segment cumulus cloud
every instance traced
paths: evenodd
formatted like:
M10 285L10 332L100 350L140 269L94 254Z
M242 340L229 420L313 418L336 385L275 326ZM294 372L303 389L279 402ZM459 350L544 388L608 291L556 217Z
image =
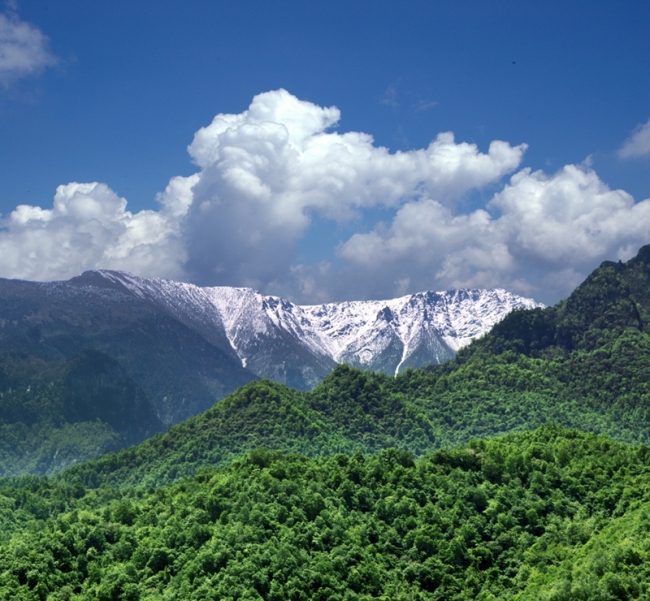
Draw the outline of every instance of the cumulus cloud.
M55 56L51 54L48 48L48 39L39 29L28 23L20 20L13 12L0 15L0 83L6 85L17 79L34 74L49 66L56 64L57 60Z
M650 230L650 200L637 203L626 191L609 189L588 165L569 165L552 175L523 168L504 185L499 182L518 168L527 147L494 140L485 153L472 144L456 142L452 133L440 133L426 148L394 153L376 144L368 133L336 131L341 112L335 107L321 107L279 90L256 95L248 109L238 114L220 114L197 133L187 150L199 170L190 177L174 177L158 197L159 209L130 213L126 201L104 184L70 184L58 187L52 208L22 205L0 221L0 272L1 276L43 280L66 278L90 268L125 269L144 276L170 277L207 285L240 285L288 295L303 303L346 298L385 298L418 290L471 286L501 286L551 303L570 292L601 260L632 257ZM337 261L300 265L297 245L309 242L314 217L348 223L341 231L353 231L336 247ZM497 184L501 187L485 207L467 212L459 201L467 191ZM388 222L365 225L378 208Z
M501 141L492 141L487 154L481 153L475 145L455 142L453 133L442 133L425 149L393 153L375 144L371 135L355 132L339 133L331 129L339 122L340 112L336 107L324 108L298 99L284 90L256 95L248 110L240 114L218 114L211 124L197 132L188 152L201 170L186 222L189 258L187 268L192 279L204 283L215 282L263 287L287 276L296 252L296 242L308 231L313 213L335 220L347 220L371 207L397 207L406 200L426 194L448 204L468 190L494 182L519 166L526 145L513 146Z
M625 142L618 152L619 158L628 158L645 156L650 155L650 118L646 123L638 126L630 137Z
M466 214L456 214L435 200L423 199L407 203L399 209L389 227L381 226L368 233L355 234L339 248L340 257L358 268L354 271L366 277L356 285L399 289L404 275L408 275L410 286L417 288L430 287L433 281L436 288L475 286L503 286L551 303L568 293L597 265L605 259L628 259L646 242L650 229L650 199L637 203L626 191L609 189L592 170L583 166L568 165L551 177L540 171L522 170L482 209Z
M77 275L86 269L107 268L128 270L145 276L160 276L181 279L184 275L182 265L187 256L180 236L178 216L184 213L191 198L189 187L195 178L174 178L159 199L162 205L159 211L141 211L135 214L126 210L127 202L103 183L72 183L58 187L52 208L48 209L27 205L20 205L1 222L0 241L0 272L5 276L36 280L64 279Z

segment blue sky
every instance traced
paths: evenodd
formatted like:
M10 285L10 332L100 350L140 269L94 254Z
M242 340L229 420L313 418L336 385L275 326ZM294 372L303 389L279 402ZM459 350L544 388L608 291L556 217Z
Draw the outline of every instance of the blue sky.
M120 268L148 276L172 277L207 285L248 285L303 302L393 296L418 290L470 286L499 286L551 303L565 295L604 259L627 259L650 235L650 153L650 107L650 5L646 2L298 2L96 2L62 0L5 3L0 29L0 213L0 276L33 279L63 279L89 268ZM240 115L224 129L205 130L217 114ZM199 129L205 133L190 157L187 150ZM299 135L286 124L300 121ZM493 141L506 143L491 153ZM282 140L277 131L295 132ZM164 192L173 177L176 189ZM455 139L437 137L451 131Z

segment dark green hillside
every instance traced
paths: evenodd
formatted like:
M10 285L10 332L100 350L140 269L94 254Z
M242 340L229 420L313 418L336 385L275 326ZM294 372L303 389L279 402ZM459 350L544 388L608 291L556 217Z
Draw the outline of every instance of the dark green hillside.
M73 468L61 476L70 482L80 482L87 486L98 486L102 483L117 485L157 485L170 482L182 476L194 474L203 466L225 466L241 455L255 448L262 447L313 456L325 454L364 452L371 453L394 446L420 453L452 440L449 436L439 441L433 435L430 423L407 398L390 390L391 377L366 372L340 365L310 394L301 393L283 385L265 380L252 383L240 389L203 414L171 428L137 446Z
M87 486L136 484L159 485L196 472L203 466L224 466L240 455L260 446L312 456L357 452L372 453L393 446L420 455L431 449L456 446L477 437L536 428L550 421L589 431L605 432L618 439L632 442L650 440L650 422L636 402L634 394L621 396L614 412L607 404L608 392L598 377L620 387L622 381L636 382L624 371L590 373L593 364L576 362L573 375L581 379L569 385L558 365L512 353L504 353L488 362L469 362L453 369L436 371L412 370L397 378L340 366L310 393L301 393L280 384L264 381L249 384L215 405L212 409L137 446L67 470L61 477L70 482L80 482ZM618 365L618 355L599 358L599 366ZM632 354L639 362L650 357L650 348L647 355ZM646 386L640 375L637 387Z
M650 245L641 248L636 257L625 263L605 262L597 269L566 299L553 307L523 311L515 311L494 327L490 334L460 352L457 358L464 362L478 353L498 354L510 350L530 356L550 358L575 351L589 352L615 341L627 331L650 333Z
M53 473L75 463L139 442L163 428L144 392L128 376L116 361L98 351L84 351L67 361L45 361L36 356L25 353L0 354L0 475L12 475L24 473Z
M201 415L173 427L164 434L156 435L139 445L68 470L64 477L71 482L80 482L87 486L98 486L103 483L115 485L158 484L167 483L182 476L195 473L202 466L226 465L255 447L263 445L273 448L280 448L308 455L313 453L314 449L336 448L336 436L330 432L319 415L308 406L302 393L277 383L264 380L243 387ZM344 443L340 451L349 450Z
M372 456L342 455L311 459L258 449L221 471L210 470L165 488L95 489L37 478L0 482L0 598L13 601L60 600L315 600L411 600L580 599L598 600L647 598L650 593L650 448L623 445L605 437L548 426L534 432L512 435L428 454L415 462L409 453L392 449Z
M42 283L0 279L0 475L31 473L53 473L73 464L136 444L169 425L205 410L232 391L256 377L242 368L232 349L227 353L213 344L154 304L96 272L89 272L68 282Z
M67 282L53 282L45 283L0 279L0 353L26 353L47 362L66 361L87 348L102 352L118 361L127 374L144 390L161 421L167 425L179 422L208 408L232 391L257 377L245 370L232 350L227 351L207 340L165 311L122 287L112 284L96 272L88 272Z

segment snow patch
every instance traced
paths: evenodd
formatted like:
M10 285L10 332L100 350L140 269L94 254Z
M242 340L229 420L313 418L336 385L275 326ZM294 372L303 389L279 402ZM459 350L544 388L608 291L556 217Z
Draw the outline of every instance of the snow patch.
M256 357L273 343L284 344L304 351L309 356L397 374L405 368L446 361L475 338L486 333L514 309L544 306L531 299L515 295L503 289L460 289L437 292L427 291L383 301L353 301L301 306L275 296L265 296L250 288L220 287L202 287L170 280L141 278L125 272L100 271L95 272L138 298L155 304L200 334L210 342L238 357L243 367L251 367Z

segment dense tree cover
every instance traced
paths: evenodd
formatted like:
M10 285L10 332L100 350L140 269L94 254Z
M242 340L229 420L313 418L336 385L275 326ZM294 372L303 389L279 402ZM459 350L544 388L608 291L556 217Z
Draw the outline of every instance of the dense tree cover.
M388 387L393 378L380 374L370 373L340 365L313 393L306 394L267 380L254 382L240 389L203 414L171 428L164 434L157 435L138 446L73 467L61 476L70 482L78 482L88 486L98 486L102 483L159 485L196 472L202 465L223 466L250 450L259 446L311 456L326 454L364 452L369 453L391 447L398 447L418 454L440 445L435 439L428 421L414 405L399 392L393 394ZM451 442L449 436L441 442Z
M144 393L126 374L115 360L100 352L85 350L66 361L46 360L28 352L0 353L0 475L15 475L23 473L43 474L56 472L72 464L139 442L163 428Z
M650 595L650 447L628 446L600 436L548 426L535 431L474 442L453 450L440 450L416 460L407 452L390 448L372 456L339 454L313 459L258 449L223 470L208 470L167 487L120 489L102 487L88 491L82 486L31 477L0 483L0 521L5 539L0 545L0 598L14 601L59 600L297 600L554 599L634 599Z
M650 245L641 248L636 257L625 263L605 262L597 269L565 300L550 308L514 312L494 327L490 334L459 353L458 360L463 362L478 354L494 355L510 350L530 356L550 358L577 350L590 351L614 342L627 331L632 330L650 334Z
M647 366L650 362L650 335L628 329L615 341L593 351L578 351L549 360L508 351L494 356L479 355L468 361L430 371L410 370L397 378L340 366L310 393L301 393L268 380L252 383L215 405L212 409L134 447L72 468L62 476L68 481L96 487L102 482L132 484L144 482L155 486L196 472L202 465L225 466L239 455L259 446L307 455L363 452L372 453L394 446L419 456L433 449L466 443L473 438L533 429L550 422L607 435L624 442L650 442L650 394Z

